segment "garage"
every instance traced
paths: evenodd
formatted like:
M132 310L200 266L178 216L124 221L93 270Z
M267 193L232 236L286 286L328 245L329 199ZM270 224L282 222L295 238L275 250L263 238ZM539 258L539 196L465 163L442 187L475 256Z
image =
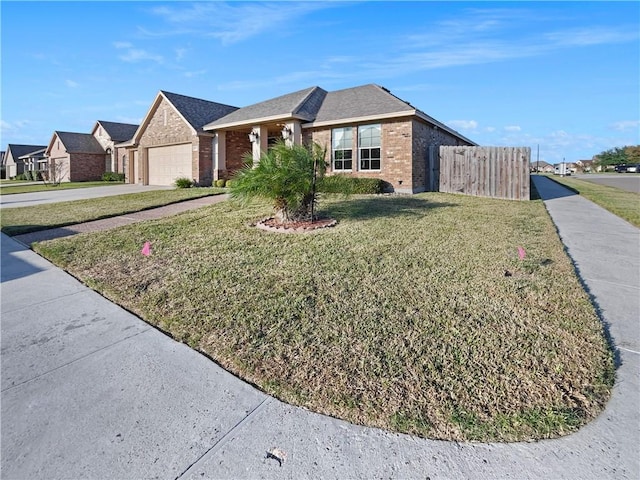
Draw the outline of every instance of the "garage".
M172 185L176 179L181 177L192 178L192 143L150 148L148 148L148 183L151 185Z

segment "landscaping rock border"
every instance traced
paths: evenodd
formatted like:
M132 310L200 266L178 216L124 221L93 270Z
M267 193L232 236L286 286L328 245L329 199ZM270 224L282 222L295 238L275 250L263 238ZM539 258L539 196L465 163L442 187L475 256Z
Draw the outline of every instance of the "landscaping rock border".
M281 233L307 233L316 231L320 229L329 228L334 226L337 224L337 220L329 218L318 219L313 222L309 221L293 222L288 224L284 224L272 217L267 217L255 223L255 226L260 229L270 232Z

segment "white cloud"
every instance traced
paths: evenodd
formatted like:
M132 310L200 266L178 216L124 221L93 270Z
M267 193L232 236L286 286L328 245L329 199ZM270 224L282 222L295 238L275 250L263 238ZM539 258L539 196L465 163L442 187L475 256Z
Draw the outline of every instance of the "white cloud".
M505 131L512 132L517 132L521 131L521 127L516 125L511 125L509 126L505 126L504 129Z
M133 46L130 42L126 42L118 41L117 42L113 42L113 46L118 49L132 48Z
M80 84L72 80L67 79L65 82L66 86L70 88L77 88L79 85Z
M174 49L176 56L176 60L179 61L184 58L188 50L184 48L176 48Z
M462 130L472 130L470 131L476 130L478 126L478 122L474 120L452 120L445 123L452 128Z
M293 25L295 19L317 10L332 7L333 3L315 2L296 3L292 2L281 3L217 2L196 3L187 7L179 6L162 6L152 9L152 13L164 18L167 22L175 26L174 30L159 32L153 32L140 28L141 32L154 36L194 33L219 39L223 44L232 44L268 31L281 31L284 25Z
M618 131L623 131L632 129L636 129L640 128L640 121L636 120L631 120L627 121L621 121L613 123L610 127L611 128Z
M135 63L143 61L151 61L160 64L164 62L164 59L162 55L152 53L142 49L134 48L124 47L122 48L126 48L126 52L118 57L122 60L129 63Z
M202 70L192 71L188 71L184 73L184 76L188 78L191 78L205 74L207 71L203 69Z

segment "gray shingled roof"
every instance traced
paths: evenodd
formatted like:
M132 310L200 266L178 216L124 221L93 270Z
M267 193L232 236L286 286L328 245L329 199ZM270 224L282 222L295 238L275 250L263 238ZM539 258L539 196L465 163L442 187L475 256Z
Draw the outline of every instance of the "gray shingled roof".
M376 85L370 84L362 86L329 92L317 112L314 122L340 121L345 119L381 115L400 112L414 112L415 108L391 94L388 90Z
M102 154L106 154L104 149L93 135L82 133L56 131L56 133L68 153L79 153Z
M19 157L21 159L26 159L30 157L44 157L47 147L44 147L30 152Z
M104 129L111 139L115 142L123 142L129 140L133 137L139 126L139 125L130 124L114 122L104 121L99 120L98 122Z
M202 127L237 110L238 107L231 106L210 101L195 98L164 91L160 92L167 98L194 129L199 132L203 131Z
M315 86L284 95L239 109L234 112L206 125L206 129L222 125L250 123L254 120L273 117L281 117L284 119L293 117L308 121L312 121L319 107L327 94L327 92L319 87Z
M12 144L8 144L7 149L5 156L8 156L8 152L10 151L14 160L19 159L20 157L42 149L46 149L48 146L38 145L30 145Z

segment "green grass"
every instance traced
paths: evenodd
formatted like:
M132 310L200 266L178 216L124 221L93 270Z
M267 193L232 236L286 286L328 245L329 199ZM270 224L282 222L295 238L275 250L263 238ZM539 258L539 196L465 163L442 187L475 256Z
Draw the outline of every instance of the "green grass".
M242 208L230 201L161 220L36 244L33 248L98 291L193 348L206 353L231 372L285 401L356 423L438 439L513 441L554 437L572 432L601 412L610 395L614 374L612 355L599 320L575 273L541 201L515 202L433 193L412 196L322 197L319 213L338 219L337 227L308 234L275 234L256 229L250 224L272 213L268 205L258 203ZM139 253L145 240L152 243L151 257ZM517 246L526 248L525 260L518 259Z
M27 233L121 215L191 199L223 193L224 189L214 188L192 188L190 189L160 190L90 199L37 205L28 207L8 208L2 208L0 216L0 223L2 232L12 236Z
M623 190L609 186L596 184L591 182L575 178L554 176L548 176L553 180L568 187L572 190L632 224L640 229L640 194Z
M96 181L94 182L67 182L56 185L46 184L42 183L35 185L17 185L13 186L9 185L0 187L0 193L4 195L24 193L29 193L45 191L53 191L71 189L85 188L101 186L118 185L122 185L124 182L112 182Z

